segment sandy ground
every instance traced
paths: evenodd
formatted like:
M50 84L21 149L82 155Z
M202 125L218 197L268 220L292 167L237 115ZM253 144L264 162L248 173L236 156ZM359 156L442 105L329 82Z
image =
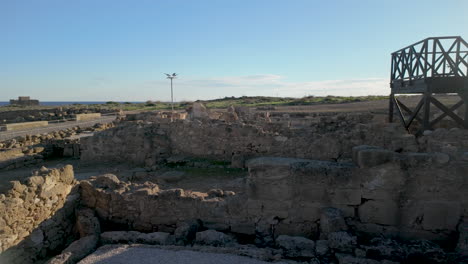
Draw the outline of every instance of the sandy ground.
M221 263L244 264L262 264L271 263L246 257L229 254L210 253L184 250L177 251L155 248L143 245L141 246L116 245L114 246L103 246L93 253L79 262L79 264L122 264L126 263L143 264L165 264L169 263L176 264L217 264ZM284 263L282 262L276 262L277 264Z

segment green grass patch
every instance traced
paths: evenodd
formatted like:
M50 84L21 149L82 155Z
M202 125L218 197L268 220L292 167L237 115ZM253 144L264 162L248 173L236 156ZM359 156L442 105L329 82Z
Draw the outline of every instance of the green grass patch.
M286 106L305 105L328 104L347 103L379 100L388 99L388 96L364 96L352 97L330 96L321 97L309 96L301 98L279 97L271 97L255 96L251 97L245 96L240 97L227 97L219 99L209 100L202 100L196 101L203 103L207 108L218 109L226 108L232 105L237 106L255 107L270 106ZM121 110L126 111L130 111L141 110L139 111L171 110L171 102L149 101L142 103L131 103L127 102L123 103L109 101L103 104L90 104L86 105L80 104L75 104L63 106L59 106L64 108L113 110L117 111ZM27 110L31 110L52 109L60 107L58 106L35 106L27 107L21 106L8 105L0 107L0 111ZM178 102L174 104L174 110L184 110L190 106L192 102Z

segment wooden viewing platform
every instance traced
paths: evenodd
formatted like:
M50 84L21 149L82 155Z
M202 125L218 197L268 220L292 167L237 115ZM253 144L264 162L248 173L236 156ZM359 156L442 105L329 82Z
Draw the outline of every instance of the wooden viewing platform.
M408 130L415 119L422 124L420 131L433 129L434 125L449 115L460 127L468 128L468 43L459 36L452 36L450 37L434 37L428 38L392 53L391 68L391 80L390 84L391 90L389 109L389 121L393 122L394 113L396 112L402 124ZM400 94L423 94L422 98L415 109L411 109L402 103L396 96ZM458 94L461 98L459 102L449 108L432 96L435 94L445 94L450 93ZM431 104L444 112L434 119L430 121L430 110ZM455 111L465 103L465 110L462 116L456 115Z

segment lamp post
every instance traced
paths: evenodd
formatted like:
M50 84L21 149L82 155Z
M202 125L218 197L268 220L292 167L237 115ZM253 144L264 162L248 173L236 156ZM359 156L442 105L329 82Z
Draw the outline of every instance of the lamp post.
M171 102L172 112L174 112L174 108L173 95L173 79L175 79L177 75L176 73L170 74L165 73L167 77L167 79L170 79L171 81Z

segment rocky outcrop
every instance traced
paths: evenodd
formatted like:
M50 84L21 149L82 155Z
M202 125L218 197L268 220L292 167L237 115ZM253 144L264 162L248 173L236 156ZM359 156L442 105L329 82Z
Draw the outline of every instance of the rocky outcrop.
M298 237L283 235L281 235L276 238L276 243L278 247L284 250L284 254L286 257L293 258L303 257L306 258L311 258L315 256L315 241L302 237Z

